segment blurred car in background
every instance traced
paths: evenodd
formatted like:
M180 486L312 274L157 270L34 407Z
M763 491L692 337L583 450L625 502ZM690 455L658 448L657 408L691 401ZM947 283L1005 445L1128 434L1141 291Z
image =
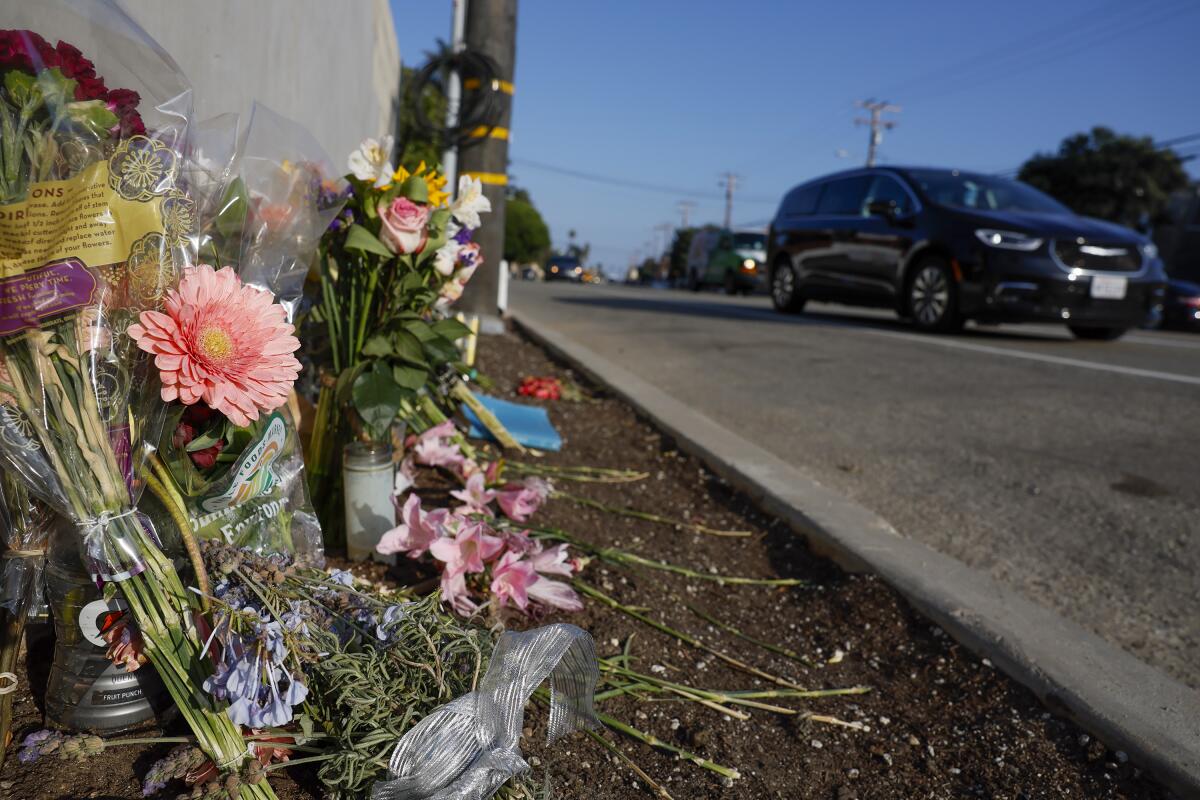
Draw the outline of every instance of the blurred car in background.
M1200 331L1200 283L1171 279L1168 284L1164 304L1163 327L1168 329Z
M545 281L564 280L574 282L582 282L584 270L578 258L571 256L553 256L547 260L544 270L544 277Z
M1200 182L1171 195L1166 212L1167 221L1155 227L1154 239L1168 274L1171 278L1200 284Z
M777 310L795 312L809 299L893 308L923 331L954 331L968 318L988 322L1062 322L1080 339L1115 340L1131 328L1160 321L1167 277L1154 244L1133 230L1101 220L1082 217L1030 185L996 176L943 169L887 167L845 171L802 184L787 193L769 229L768 245L772 299Z
M766 235L762 230L741 230L701 229L694 234L688 254L686 279L688 288L697 291L705 286L721 286L727 294L748 293L765 289Z

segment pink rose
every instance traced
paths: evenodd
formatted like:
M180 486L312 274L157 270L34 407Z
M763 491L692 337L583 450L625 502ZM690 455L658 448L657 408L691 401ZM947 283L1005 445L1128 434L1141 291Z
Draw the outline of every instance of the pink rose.
M427 225L430 217L430 208L403 197L396 197L390 205L381 203L378 208L378 213L382 223L380 237L384 244L395 253L402 254L420 253L428 241Z

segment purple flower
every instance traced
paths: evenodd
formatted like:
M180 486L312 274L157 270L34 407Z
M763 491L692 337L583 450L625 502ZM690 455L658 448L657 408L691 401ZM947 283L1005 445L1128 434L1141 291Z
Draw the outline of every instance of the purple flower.
M345 570L334 569L329 572L330 580L334 583L347 587L352 587L354 580L352 573Z
M18 758L21 763L28 764L34 762L42 755L46 745L59 742L64 738L63 734L44 729L33 732L25 737L22 743Z
M464 245L471 241L473 232L472 228L462 227L454 234L452 238L461 245Z
M391 633L390 629L397 623L405 619L407 615L406 604L399 604L390 606L384 610L379 621L376 626L376 637L382 642L387 642L391 637Z

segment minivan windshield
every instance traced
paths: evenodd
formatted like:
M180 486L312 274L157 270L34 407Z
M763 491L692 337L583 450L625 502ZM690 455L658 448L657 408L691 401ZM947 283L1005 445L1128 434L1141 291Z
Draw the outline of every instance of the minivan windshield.
M931 170L911 170L906 173L931 201L944 205L984 211L1018 211L1062 214L1071 213L1067 208L1047 195L1028 185L1017 181L997 177L951 171Z
M733 242L735 250L761 250L765 249L765 235L761 233L746 232L735 233Z

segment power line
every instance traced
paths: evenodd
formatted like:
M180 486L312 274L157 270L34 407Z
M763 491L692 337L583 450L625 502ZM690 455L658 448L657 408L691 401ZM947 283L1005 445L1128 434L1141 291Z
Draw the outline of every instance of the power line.
M1060 38L1065 30L1077 32L1097 23L1104 23L1106 16L1112 16L1115 10L1118 16L1131 8L1124 0L1116 0L1087 13L1074 15L1038 31L1023 34L1019 39L1013 39L981 53L974 53L966 58L939 66L891 85L882 90L883 94L897 95L904 88L949 76L961 77L963 71L969 71L976 65L985 64L994 65L996 59L1009 58L1040 46L1042 42Z
M1068 35L1065 39L1075 39L1065 48L1062 42L1055 42L1050 50L1041 53L1041 58L1019 54L999 71L992 73L972 76L957 84L953 83L926 94L917 93L916 97L922 102L941 97L999 79L1005 78L1084 51L1090 50L1115 38L1126 36L1135 31L1159 24L1190 10L1199 8L1190 1L1167 8L1165 13L1154 16L1143 12L1139 7L1133 6L1142 20L1140 24L1131 24L1135 20L1117 19L1115 24L1101 31L1092 31L1095 37ZM962 73L946 70L952 81L962 77ZM910 94L908 102L914 102Z
M1151 145L1157 150L1173 149L1179 156L1188 155L1191 148L1199 146L1198 144L1193 144L1183 148L1176 147L1176 145L1200 140L1200 132L1167 139L1155 141ZM998 177L1013 177L1020 172L1021 167L1015 167L993 173Z
M723 194L715 192L645 182L597 174L522 158L512 158L510 163L588 181L629 189L672 194L678 196L691 197L699 199L723 199ZM739 196L742 201L753 203L775 204L779 201L779 196Z

